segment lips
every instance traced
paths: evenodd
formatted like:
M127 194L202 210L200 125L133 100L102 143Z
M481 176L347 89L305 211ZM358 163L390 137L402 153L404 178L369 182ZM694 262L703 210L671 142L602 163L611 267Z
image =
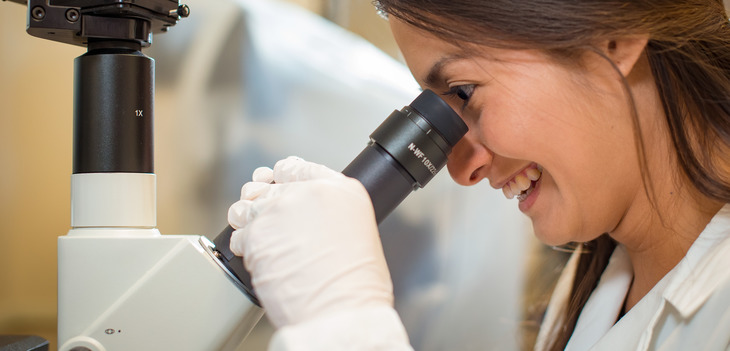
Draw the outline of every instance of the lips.
M535 187L536 184L539 180L542 174L542 168L536 164L533 164L523 170L505 184L502 188L504 194L509 200L517 197L520 202L526 199Z

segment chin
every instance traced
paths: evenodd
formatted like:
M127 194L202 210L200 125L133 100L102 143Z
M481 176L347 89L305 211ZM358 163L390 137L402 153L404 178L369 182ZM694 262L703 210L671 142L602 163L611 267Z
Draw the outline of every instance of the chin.
M550 246L561 246L566 245L572 242L574 242L570 240L565 240L561 238L557 238L550 236L545 236L537 234L536 235L537 239L544 244Z
M553 246L561 246L569 244L578 241L576 237L572 231L564 229L559 229L554 225L546 226L542 226L536 225L533 220L533 229L535 237L541 242L546 245ZM549 226L549 229L544 228Z

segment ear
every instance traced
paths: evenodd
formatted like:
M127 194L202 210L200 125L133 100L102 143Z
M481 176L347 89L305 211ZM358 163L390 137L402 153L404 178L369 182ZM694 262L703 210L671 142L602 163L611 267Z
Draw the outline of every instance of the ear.
M644 35L635 35L633 36L626 36L604 41L600 47L615 64L623 75L626 77L631 73L640 57L643 53L648 41L648 36Z

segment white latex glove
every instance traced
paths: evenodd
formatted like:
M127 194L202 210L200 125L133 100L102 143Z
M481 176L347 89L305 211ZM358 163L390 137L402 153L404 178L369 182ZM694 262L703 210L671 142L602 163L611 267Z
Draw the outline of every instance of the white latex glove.
M241 191L241 200L232 205L228 214L229 223L236 229L231 238L231 251L244 258L245 265L251 274L254 288L272 323L278 328L349 310L387 307L392 310L393 300L392 283L385 260L370 198L362 184L358 181L320 165L290 157L275 164L274 169L260 168L254 172L253 181L244 185Z

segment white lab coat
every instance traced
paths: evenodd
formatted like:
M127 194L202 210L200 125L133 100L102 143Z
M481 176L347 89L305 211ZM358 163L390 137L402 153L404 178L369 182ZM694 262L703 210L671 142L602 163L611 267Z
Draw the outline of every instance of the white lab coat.
M565 349L570 351L591 350L730 350L730 203L720 210L692 245L685 256L645 297L617 322L618 316L632 278L632 273L629 258L623 246L619 245L614 252L596 288L591 295L580 315L573 334ZM568 263L556 287L549 305L547 314L539 335L536 350L544 350L560 322L570 291L579 253L577 251Z
M693 244L683 259L635 306L616 323L618 316L632 278L630 262L625 249L620 244L615 250L597 286L582 311L566 350L730 350L730 203L720 210ZM393 309L384 307L380 309L349 311L323 317L301 324L283 328L276 333L269 350L412 350L401 321ZM569 261L554 291L535 349L543 350L560 323L560 317L569 293L579 253L577 251Z

